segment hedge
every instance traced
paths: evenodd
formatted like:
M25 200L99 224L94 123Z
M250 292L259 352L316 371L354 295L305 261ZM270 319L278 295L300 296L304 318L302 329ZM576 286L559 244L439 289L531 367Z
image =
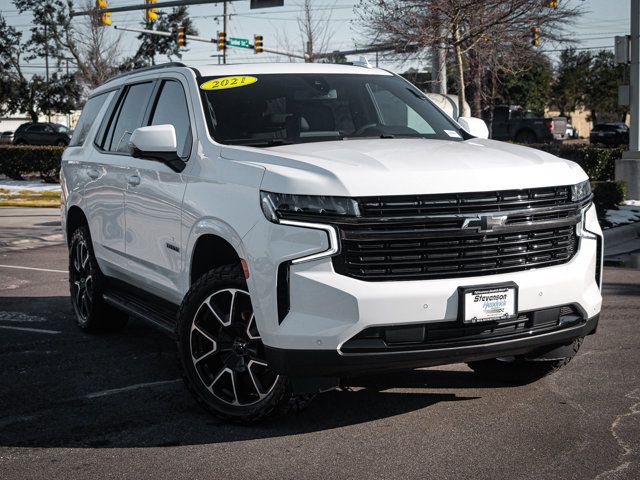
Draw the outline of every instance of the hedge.
M46 182L51 183L56 183L59 179L59 175L62 153L65 147L47 146L20 146L2 145L0 148L0 173L14 180L23 180L29 176L37 175Z
M562 158L576 162L582 167L593 182L613 181L615 178L615 161L621 158L624 149L620 148L608 148L596 147L589 145L563 144L537 144L531 146Z

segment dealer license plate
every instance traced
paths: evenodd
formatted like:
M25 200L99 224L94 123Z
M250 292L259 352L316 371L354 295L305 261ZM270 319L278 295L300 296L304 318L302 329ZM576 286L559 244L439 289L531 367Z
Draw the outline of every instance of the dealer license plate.
M478 287L479 288L471 287L463 289L462 294L462 309L461 316L464 323L475 323L504 320L517 317L517 287L514 285L505 286L501 285L500 286Z

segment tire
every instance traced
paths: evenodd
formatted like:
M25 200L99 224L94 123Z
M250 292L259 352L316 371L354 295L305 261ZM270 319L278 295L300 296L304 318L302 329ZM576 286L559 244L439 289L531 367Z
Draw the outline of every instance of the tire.
M535 133L529 130L523 130L516 135L515 140L518 143L530 144L537 143L538 139Z
M63 140L60 140L56 142L56 146L61 147L65 147L67 146L67 142Z
M128 320L128 315L105 303L102 296L105 290L105 279L96 261L88 228L84 225L76 229L71 238L69 249L69 277L71 301L77 324L82 330L92 333L99 333L119 330L125 327Z
M485 380L502 382L512 384L525 384L534 382L546 376L555 372L564 366L568 364L577 353L582 343L583 338L578 338L571 344L570 355L560 360L536 360L528 359L523 356L491 359L473 362L469 362L468 365L475 373Z
M251 301L242 269L236 265L227 265L209 271L192 286L179 309L177 327L177 348L185 384L200 405L217 417L227 421L243 423L255 422L268 416L304 408L311 399L311 395L293 396L289 379L270 370L265 358L263 345L255 323Z

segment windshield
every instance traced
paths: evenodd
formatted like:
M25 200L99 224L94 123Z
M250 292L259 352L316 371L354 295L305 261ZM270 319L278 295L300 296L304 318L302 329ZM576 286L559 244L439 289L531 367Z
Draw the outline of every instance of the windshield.
M60 133L69 133L70 130L65 126L64 125L56 124L54 126L56 130Z
M385 75L315 74L269 74L251 76L209 77L199 80L205 110L211 135L218 143L235 145L268 146L294 143L362 138L424 138L462 141L464 133L449 118L429 102L417 89L400 78Z

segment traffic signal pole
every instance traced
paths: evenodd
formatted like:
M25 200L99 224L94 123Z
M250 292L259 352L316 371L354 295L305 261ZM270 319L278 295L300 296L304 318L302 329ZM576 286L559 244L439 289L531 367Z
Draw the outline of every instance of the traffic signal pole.
M630 53L631 57L630 68L631 73L629 93L630 117L629 150L623 153L622 159L616 161L616 180L621 180L626 182L628 198L633 199L640 199L640 0L631 0L631 30L631 46Z

